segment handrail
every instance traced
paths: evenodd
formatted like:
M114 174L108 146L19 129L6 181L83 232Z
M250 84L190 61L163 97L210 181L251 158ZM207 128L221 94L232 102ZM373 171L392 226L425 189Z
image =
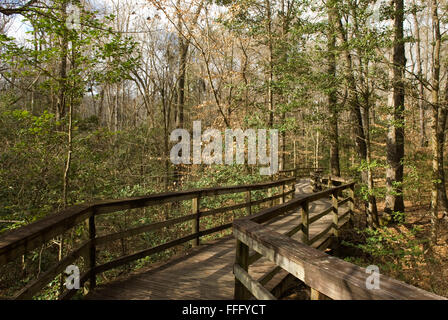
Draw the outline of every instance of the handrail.
M301 212L301 222L284 234L289 238L302 230L302 242L309 245L314 244L319 248L325 249L327 242L315 243L331 231L334 236L338 236L339 228L339 218L342 222L343 217L339 217L339 197L343 190L349 190L349 210L343 214L344 218L349 215L348 221L352 221L354 200L354 192L355 182L348 182L348 183L319 192L295 198L285 203L262 210L258 213L237 220L249 220L260 225L285 213L289 213L300 208ZM240 266L247 272L249 266L262 257L262 254L256 252L250 256L248 249L244 243L238 240L236 251L236 260L235 264ZM235 275L235 299L244 299L255 293L247 291L248 282L241 282L247 280L248 275L236 272ZM333 215L333 223L325 230L310 240L309 234L310 224L329 214ZM309 216L309 204L314 201L328 197L329 195L332 199L332 206L321 213L316 214L311 219ZM262 279L268 276L271 277L280 271L280 268L276 268L268 272ZM251 288L255 286L250 285Z
M60 235L88 219L89 239L38 278L30 282L15 295L15 299L26 299L31 298L60 273L64 271L65 267L73 263L80 257L85 257L88 262L88 269L81 278L82 283L88 280L92 289L96 286L96 275L102 272L178 245L193 240L193 245L198 245L201 237L213 233L233 227L231 223L224 224L207 230L199 230L199 218L239 209L246 208L248 216L252 213L252 206L277 199L285 203L287 195L292 195L295 191L295 184L296 178L292 177L272 182L266 182L248 185L217 187L175 192L169 192L125 199L101 201L85 204L77 205L0 236L0 265L5 264L25 253L36 248ZM98 237L96 231L95 217L103 214L126 210L163 204L183 200L192 200L192 214L123 231ZM96 247L102 244L157 229L192 220L192 234L117 259L101 265L96 265ZM205 197L245 192L246 202L217 209L202 211L200 207L200 199ZM251 200L251 191L271 189L276 187L281 187L280 193L260 200ZM76 290L72 290L64 297L71 297ZM285 187L291 185L290 191Z
M201 197L221 195L248 191L252 191L280 186L286 183L294 181L293 177L273 182L262 183L250 185L207 188L184 191L160 193L146 196L115 200L99 201L87 204L77 205L61 211L55 214L46 217L28 225L11 231L5 234L0 236L0 264L3 264L12 259L27 251L35 248L74 226L76 224L93 216L108 213L125 210L145 207L162 204L170 202L185 200Z
M261 211L257 214L234 220L233 225L233 234L237 241L236 253L234 269L235 281L235 299L248 299L252 296L258 299L276 299L263 285L267 277L271 278L276 273L283 269L303 282L311 288L311 299L329 298L334 299L447 299L383 275L379 275L380 289L367 289L366 282L370 274L363 268L328 255L317 249L323 249L327 246L314 244L331 231L334 237L338 237L339 229L339 222L349 214L349 222L352 218L354 203L354 183L341 178L330 177L325 179L329 186L333 185L333 181L343 184L320 192L294 199L288 202ZM301 223L293 229L285 234L280 234L262 223L282 214L299 208L301 209ZM275 268L257 281L249 275L248 267L262 256L276 264ZM314 215L310 220L308 208L309 203L329 196L332 196L332 205L321 213ZM333 215L333 222L320 233L309 239L309 225L329 214ZM290 237L301 229L302 233L302 244ZM349 209L343 214L339 214L339 207L349 201ZM349 196L341 199L340 195L343 190L349 190ZM251 248L256 253L248 255Z
M234 234L240 245L239 252L244 252L251 248L311 287L315 296L327 297L336 300L346 300L350 299L359 300L366 299L395 300L409 299L428 300L447 300L445 298L383 275L379 275L379 289L368 289L366 283L370 274L366 272L366 269L327 254L276 232L271 228L256 223L248 219L239 219L234 221ZM268 291L260 285L256 286L250 282L255 282L241 265L241 253L235 267L235 275L238 282L245 284L251 283L252 292L248 292L246 287L242 290L236 286L235 294L237 299L248 298L248 293L262 299L272 299L273 297L268 295Z

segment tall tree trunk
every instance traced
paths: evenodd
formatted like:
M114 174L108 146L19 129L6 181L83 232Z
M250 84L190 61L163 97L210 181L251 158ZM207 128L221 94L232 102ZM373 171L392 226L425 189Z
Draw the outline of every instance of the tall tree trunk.
M425 115L424 92L424 86L422 77L423 77L422 63L421 56L421 48L420 25L418 20L416 8L412 11L413 16L414 30L414 35L416 39L416 58L417 70L419 81L419 95L418 99L419 117L420 142L421 147L426 146L427 142L425 123Z
M268 65L269 63L268 70L268 103L269 115L268 126L273 129L274 123L274 104L273 83L274 73L273 69L274 65L273 56L273 50L272 27L272 12L270 0L265 0L266 12L266 29L268 41L268 49L269 53L268 60L269 58Z
M443 210L445 216L448 207L445 184L444 169L443 164L444 150L445 130L447 114L446 108L441 108L439 99L440 83L440 57L441 41L440 24L438 14L438 0L432 0L431 5L434 38L433 59L433 75L432 80L431 103L432 116L431 131L432 168L432 176L433 183L431 195L431 210L432 234L434 241L436 237L436 231L439 219L438 215L439 207Z
M336 73L336 57L335 53L336 47L336 40L334 26L334 19L333 15L329 13L328 16L329 23L327 36L328 46L328 68L327 72L330 79L329 87L327 89L328 93L327 97L328 103L328 107L330 112L329 125L330 151L330 171L332 176L340 176L339 142L338 117L337 94L337 89L335 81Z
M392 68L393 76L393 101L392 112L388 115L389 125L387 139L387 158L388 166L386 172L386 189L387 187L385 212L389 213L396 212L404 212L403 189L403 169L404 147L404 86L404 70L406 65L405 50L403 34L404 10L403 0L394 0L394 40Z
M182 37L179 33L179 59L177 89L177 103L175 125L176 128L184 128L184 116L185 94L185 85L186 69L187 57L189 46L188 42L182 38ZM181 24L179 27L181 28Z
M68 48L69 44L68 35L66 28L62 28L61 48L61 53L59 69L59 88L57 105L56 112L56 120L62 119L65 115L66 111L66 107L67 75L68 53ZM61 5L61 9L62 17L67 17L67 11L68 1L64 0Z
M185 95L185 84L186 72L187 58L189 46L189 40L184 38L182 32L183 27L182 14L180 10L180 0L178 0L177 4L178 10L178 39L179 45L178 50L179 54L178 59L178 68L177 91L177 101L175 115L175 127L184 129L184 117ZM180 188L180 183L179 174L182 168L182 165L175 165L173 172L173 183L176 187ZM168 160L167 145L165 145L164 157L165 157L166 182L169 180L167 162ZM165 124L165 132L167 128Z
M178 67L177 92L177 104L175 112L175 124L176 128L184 128L184 118L185 96L185 91L187 59L191 38L191 33L186 36L183 33L183 26L184 22L183 18L183 14L181 10L181 1L177 0L177 23L179 48ZM180 186L181 179L179 179L179 173L181 169L181 165L176 165L174 168L174 182L179 188ZM192 24L196 24L203 7L203 1L201 1L195 13Z

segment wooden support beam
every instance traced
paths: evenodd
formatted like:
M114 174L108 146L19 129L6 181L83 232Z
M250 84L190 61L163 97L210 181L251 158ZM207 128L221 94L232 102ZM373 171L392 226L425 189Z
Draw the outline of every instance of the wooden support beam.
M246 204L247 202L246 211L248 216L250 216L252 212L251 207L252 209L251 198L251 191L249 190L250 191L246 191Z
M200 242L199 231L200 233L200 199L201 198L197 197L192 199L192 213L196 215L196 217L192 222L192 234L196 234L197 236L192 242L192 246L194 247L199 246Z
M282 196L281 199L281 203L285 203L286 201L286 196L285 194L286 190L286 186L284 182L281 187L281 192Z
M309 205L308 201L306 201L302 204L301 209L302 229L302 239L303 243L308 244L309 244Z
M349 205L350 214L349 219L351 225L353 225L354 207L355 198L355 194L354 190L355 186L353 185L352 184L349 188L349 196L351 199Z
M96 273L94 272L96 265L96 245L95 241L96 235L95 214L95 210L94 213L89 219L89 236L90 240L89 255L89 267L92 271L89 278L90 290L93 290L96 286Z
M276 300L276 298L265 288L258 282L251 278L247 271L245 270L236 263L234 266L234 271L235 277L239 282L243 284L247 291L249 291L256 299L261 300Z
M380 274L380 289L369 289L366 285L370 274L363 268L332 256L278 233L268 226L261 225L247 219L239 219L234 222L234 236L253 250L302 281L310 287L334 300L401 300L405 299L420 300L447 300L446 298Z
M338 196L339 190L332 192L332 198L333 218L333 233L335 237L338 237L339 235L339 227L338 222L339 224L339 220L338 211L339 213Z
M310 300L328 300L328 297L316 290L312 288L310 288L311 292L310 296Z
M235 265L237 265L246 272L248 271L248 266L249 250L248 246L239 240L236 240L236 246ZM246 300L250 298L250 293L241 281L236 277L235 277L234 300Z

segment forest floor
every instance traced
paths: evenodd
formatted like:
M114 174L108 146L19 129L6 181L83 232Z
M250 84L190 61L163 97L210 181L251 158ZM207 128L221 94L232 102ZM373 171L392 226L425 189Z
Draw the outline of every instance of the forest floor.
M355 230L346 228L341 235L341 245L336 249L326 252L340 258L364 267L374 264L379 266L381 273L415 286L448 298L448 219L441 220L437 231L437 240L435 244L430 244L431 234L431 223L429 206L418 206L405 202L406 208L403 222L385 225L374 234L362 232L365 227L365 222L360 219L361 214L355 215ZM283 295L281 299L290 300L308 300L310 296L310 289L298 280L296 285ZM384 203L378 203L379 213L384 209Z
M397 249L405 251L413 245L417 245L422 251L414 253L414 263L409 263L409 255L403 255L402 260L398 259L397 263L404 268L398 272L392 272L391 276L398 276L399 279L416 286L443 296L448 297L448 222L447 218L440 220L436 233L437 237L436 242L430 243L432 227L431 222L431 218L429 205L421 206L414 206L410 203L406 203L405 222L386 227L389 233L399 235L407 235L412 234L413 229L417 231L406 241L397 241ZM384 204L379 208L383 209Z

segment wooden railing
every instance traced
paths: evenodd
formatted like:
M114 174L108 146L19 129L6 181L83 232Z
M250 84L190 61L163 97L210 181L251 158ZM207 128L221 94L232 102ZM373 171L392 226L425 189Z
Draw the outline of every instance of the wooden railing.
M81 258L88 262L86 271L80 276L81 288L88 280L90 289L95 288L97 275L128 263L166 250L190 241L195 245L199 245L201 237L227 229L232 228L232 222L204 230L200 230L200 218L230 212L240 209L246 209L246 214L251 216L253 206L278 199L284 204L289 196L293 197L296 178L292 177L276 181L250 185L210 188L176 192L171 192L127 199L104 201L74 206L33 223L0 236L0 266L8 263L35 249L70 230L78 226L88 225L89 239L80 244L78 248L69 253L53 266L25 285L13 298L18 299L29 299L39 293L42 289L59 275L63 273L67 266L71 265ZM192 210L190 214L155 223L142 225L115 233L98 236L96 218L103 214L170 203L177 203L190 199L192 203ZM119 258L102 264L97 264L98 247L107 243L144 233L151 232L188 221L192 222L191 234ZM208 210L201 210L200 202L201 198L236 193L244 193L246 202ZM268 190L280 188L280 193L257 200L253 200L251 195L254 190ZM77 290L66 290L59 298L71 298Z
M300 280L311 288L311 299L318 299L425 299L446 299L439 296L388 277L380 275L379 279L380 289L368 289L366 285L367 277L371 275L363 268L324 253L318 248L326 248L327 244L322 244L315 249L311 246L321 238L330 235L338 237L340 221L346 217L350 219L353 213L354 195L354 183L346 183L344 179L330 177L321 179L331 188L324 191L295 199L283 204L263 210L257 214L235 220L233 224L233 233L237 241L234 269L235 281L234 299L248 299L252 297L263 300L276 299L274 295L268 290L264 286L273 275L283 269ZM301 208L301 223L284 234L280 234L271 228L262 224L282 214ZM251 277L249 273L249 265L261 257L265 257L277 265L272 271L257 280ZM309 225L328 214L332 214L333 222L324 230L309 240ZM332 205L326 210L309 218L309 203L329 196L332 198ZM349 210L339 215L339 207L349 201ZM302 230L302 243L290 237ZM337 198L345 190L349 192L349 197L341 199ZM333 187L334 183L340 186ZM253 254L248 250L254 250Z

